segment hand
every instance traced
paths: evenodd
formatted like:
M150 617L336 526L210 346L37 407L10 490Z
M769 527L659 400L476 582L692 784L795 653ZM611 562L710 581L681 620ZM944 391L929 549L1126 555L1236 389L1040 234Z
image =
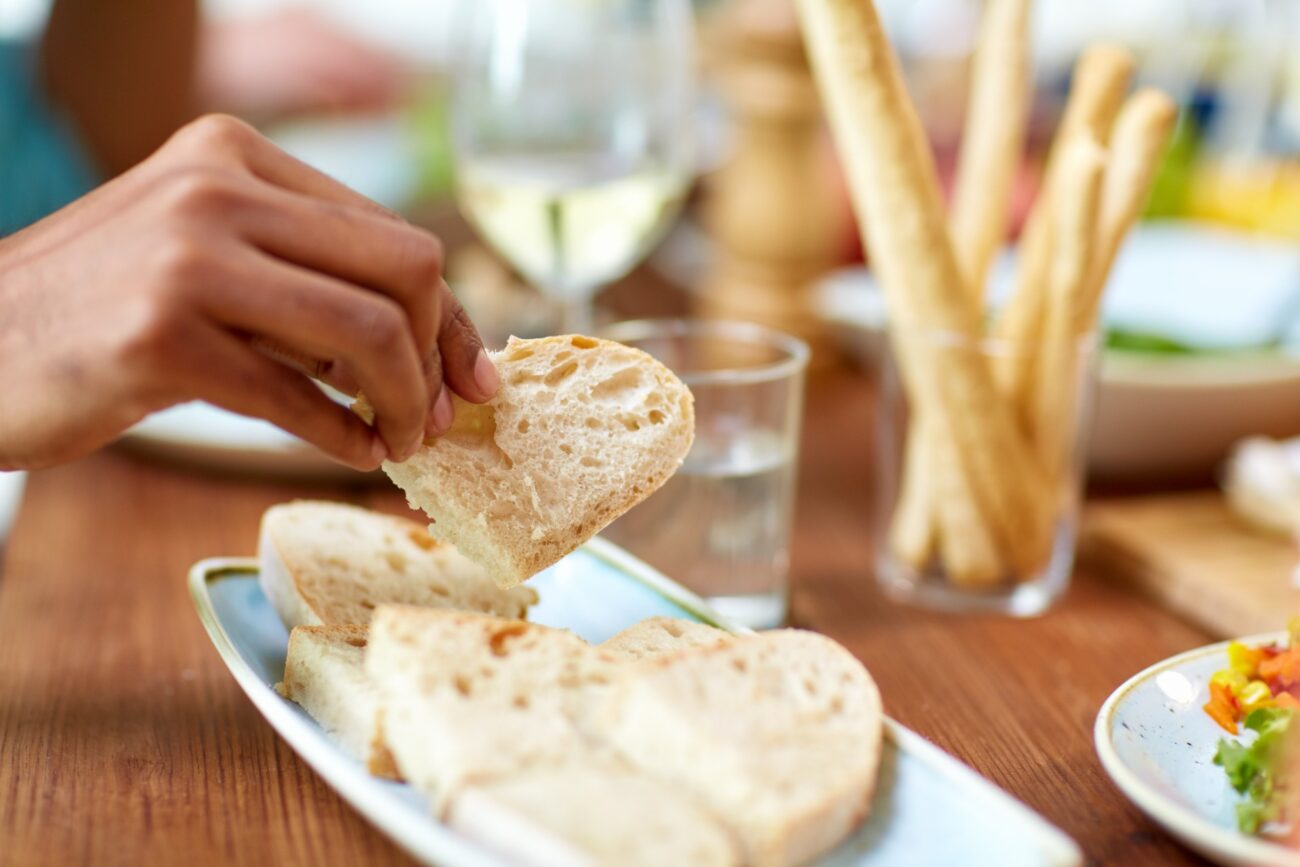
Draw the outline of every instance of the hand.
M357 469L373 469L384 458L403 459L453 421L449 389L475 403L494 394L498 378L475 329L441 277L442 253L438 240L280 151L239 120L211 115L185 127L142 164L47 219L0 241L0 468L34 468L77 457L104 444L149 413L192 398L269 420ZM305 373L316 376L348 393L363 388L377 412L374 429L327 398Z
M268 14L209 23L201 30L197 85L206 108L263 118L326 110L375 110L390 106L399 96L406 77L404 66L387 52L363 42L311 10L287 8Z

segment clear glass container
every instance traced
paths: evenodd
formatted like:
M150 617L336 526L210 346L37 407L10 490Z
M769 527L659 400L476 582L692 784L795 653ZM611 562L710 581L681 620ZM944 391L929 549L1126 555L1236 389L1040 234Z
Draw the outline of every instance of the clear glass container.
M910 402L892 346L883 353L877 419L873 540L877 580L886 594L896 600L951 612L981 612L1030 617L1042 613L1067 590L1076 551L1091 400L1095 378L1095 339L1083 338L1051 359L1038 351L1029 358L992 339L975 342L948 334L930 333L917 337L914 350L936 369L952 370L951 364L983 365L997 405L983 411L970 395L948 399L961 410L924 423L927 413ZM1005 415L999 455L987 448L970 449L972 443L990 444L956 432L978 413L987 431L996 412ZM1019 365L1023 385L1013 389L1011 368Z
M789 550L808 346L797 338L757 325L742 322L670 319L623 322L603 331L602 336L639 348L665 363L691 390L695 399L696 439L681 468L662 488L608 527L603 535L707 599L723 616L756 629L778 626L787 618Z

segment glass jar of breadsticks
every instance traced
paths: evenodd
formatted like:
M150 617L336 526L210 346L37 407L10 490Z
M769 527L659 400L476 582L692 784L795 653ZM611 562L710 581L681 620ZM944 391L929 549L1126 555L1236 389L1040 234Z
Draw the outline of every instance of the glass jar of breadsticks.
M1028 617L1042 612L1066 591L1072 569L1083 485L1084 459L1095 375L1095 339L1091 334L1062 339L1050 352L993 336L978 340L943 332L921 332L907 337L909 352L941 371L961 366L996 395L1021 394L1014 412L1001 411L1013 401L945 407L909 396L925 385L911 384L894 350L886 353L881 368L876 437L876 493L873 534L877 578L884 592L896 599L948 611L987 611ZM947 386L965 387L958 377L948 377Z

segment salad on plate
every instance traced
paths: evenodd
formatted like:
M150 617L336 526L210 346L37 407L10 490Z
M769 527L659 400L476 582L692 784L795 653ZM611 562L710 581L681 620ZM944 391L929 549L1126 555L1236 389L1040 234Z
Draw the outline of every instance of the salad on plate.
M1232 737L1221 738L1213 761L1224 769L1232 788L1243 797L1237 808L1238 825L1243 832L1300 842L1300 811L1296 802L1300 789L1296 784L1296 765L1300 760L1300 724L1294 724L1300 705L1300 618L1291 619L1286 645L1276 643L1253 647L1234 641L1227 646L1228 665L1211 676L1205 712Z

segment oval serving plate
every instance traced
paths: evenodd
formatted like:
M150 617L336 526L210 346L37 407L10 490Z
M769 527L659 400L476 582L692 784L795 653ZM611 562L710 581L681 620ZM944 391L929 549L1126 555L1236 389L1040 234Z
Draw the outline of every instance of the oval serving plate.
M1295 867L1300 864L1300 854L1273 842L1239 833L1234 809L1240 798L1232 789L1222 768L1212 762L1220 737L1229 737L1204 711L1211 674L1227 665L1226 641L1175 655L1142 671L1120 686L1103 704L1094 727L1095 745L1103 767L1121 791L1141 810L1186 845L1215 862L1232 867ZM1249 645L1286 641L1285 633L1274 633L1238 639Z
M865 822L837 848L814 863L819 867L886 867L959 864L968 867L1077 867L1084 862L1075 842L1032 811L918 735L887 718L881 769L871 810ZM256 560L212 559L194 565L188 583L200 619L236 681L271 726L338 794L374 825L423 863L445 867L507 867L479 841L464 837L435 820L425 799L408 786L369 776L363 765L336 746L303 710L277 695L272 686L282 677L288 634L259 587ZM662 615L692 619L740 632L689 591L599 537L531 580L541 599L529 619L570 630L595 643L646 617Z

